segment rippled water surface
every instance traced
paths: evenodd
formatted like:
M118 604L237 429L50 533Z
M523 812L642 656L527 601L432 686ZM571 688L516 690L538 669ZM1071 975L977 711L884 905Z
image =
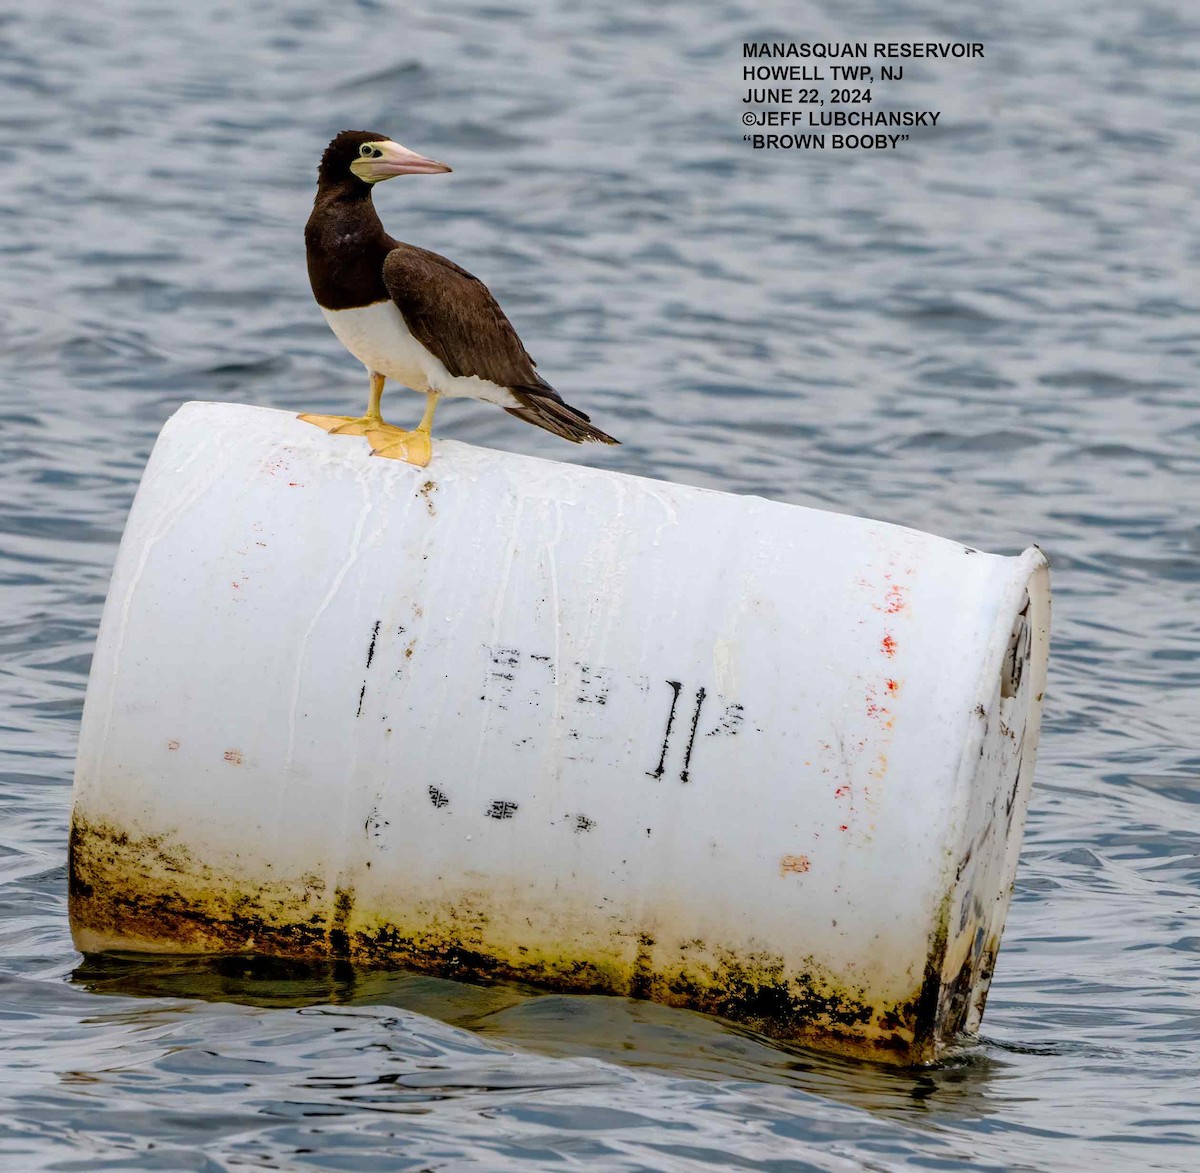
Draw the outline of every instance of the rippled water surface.
M580 5L562 0L462 3L109 0L0 6L0 581L3 585L0 773L0 1166L15 1169L531 1169L1196 1169L1200 1136L1200 746L1200 390L1200 9L1184 0L947 5L935 0ZM619 449L574 449L483 404L452 402L439 415L444 436L882 518L1009 553L1036 539L1053 558L1057 625L1043 747L1016 893L981 1038L936 1069L896 1072L784 1049L696 1015L615 999L566 997L256 960L81 959L70 946L65 905L65 844L75 740L92 646L117 541L143 462L166 415L192 397L324 410L358 408L362 374L328 331L308 293L301 242L320 147L343 126L379 129L454 165L455 175L390 183L376 199L393 234L451 255L489 282L552 382L626 442ZM900 105L944 110L941 126L888 155L751 153L738 126L742 39L924 39L983 40L984 62L908 65Z

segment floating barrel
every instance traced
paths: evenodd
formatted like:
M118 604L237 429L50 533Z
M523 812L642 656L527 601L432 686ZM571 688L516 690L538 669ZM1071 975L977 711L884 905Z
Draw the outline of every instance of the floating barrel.
M931 1058L961 1030L977 1028L1002 933L1033 771L1048 653L1049 589L1045 558L1035 548L1008 559L890 524L440 441L427 470L369 456L366 440L330 436L278 410L194 402L165 425L142 481L119 550L89 682L81 733L71 835L70 910L80 950L251 951L408 967L475 980L516 979L556 989L631 995L714 1013L781 1037L900 1063Z

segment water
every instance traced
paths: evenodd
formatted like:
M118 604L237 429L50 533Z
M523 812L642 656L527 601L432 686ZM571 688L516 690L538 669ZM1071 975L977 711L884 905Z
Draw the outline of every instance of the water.
M1188 1L1010 0L960 17L935 0L577 6L565 0L491 5L257 0L189 5L112 0L100 5L6 5L0 15L0 505L3 674L0 751L0 1166L33 1169L730 1169L1193 1169L1199 1164L1200 766L1197 648L1200 629L1200 281L1200 14ZM1043 747L1014 902L981 1038L935 1069L895 1072L780 1047L697 1016L617 999L572 998L266 960L81 959L71 948L65 910L65 843L75 739L91 650L116 543L143 463L164 417L189 397L304 409L358 409L367 388L309 300L300 239L321 146L344 126L378 129L454 165L454 176L389 183L377 201L394 235L450 254L489 282L549 378L625 445L576 450L483 404L451 402L438 415L442 435L887 519L1009 553L1036 539L1053 559L1057 623ZM742 39L879 40L983 40L986 61L907 66L901 105L944 110L941 126L888 155L750 153L738 124ZM420 408L391 397L398 423Z

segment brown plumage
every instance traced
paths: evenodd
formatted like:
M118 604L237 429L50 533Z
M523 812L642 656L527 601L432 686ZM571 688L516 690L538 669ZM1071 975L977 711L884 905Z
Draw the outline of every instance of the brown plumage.
M335 316L390 300L398 310L409 333L455 377L477 377L508 393L518 406L503 406L510 414L574 442L593 441L614 444L619 442L591 424L588 415L572 407L541 377L517 333L483 282L457 264L431 251L397 241L384 230L371 199L372 183L362 180L350 167L377 146L405 151L381 135L365 132L343 132L331 142L320 163L318 192L305 232L309 278L318 304ZM422 391L471 394L438 387L431 381ZM408 157L444 170L448 168L407 152Z
M456 376L478 376L509 390L522 406L504 408L511 414L574 442L590 440L614 444L619 442L590 424L589 416L565 403L555 389L542 379L517 333L483 282L447 258L415 246L399 243L385 257L382 280L413 335Z

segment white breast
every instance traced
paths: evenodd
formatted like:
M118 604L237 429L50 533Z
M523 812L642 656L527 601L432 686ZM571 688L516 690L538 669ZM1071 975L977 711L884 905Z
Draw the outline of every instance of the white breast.
M397 306L392 301L382 301L364 307L342 310L329 310L321 307L326 320L342 344L368 368L419 392L436 391L447 396L475 398L505 406L517 406L518 402L508 390L490 381L473 376L452 376L444 364L413 336Z

